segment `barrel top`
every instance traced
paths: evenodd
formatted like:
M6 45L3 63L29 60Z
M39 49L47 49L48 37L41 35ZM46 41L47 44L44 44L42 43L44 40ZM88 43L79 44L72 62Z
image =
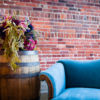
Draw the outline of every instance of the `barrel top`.
M38 53L38 51L34 51L36 50L32 51L19 51L18 54L21 55L37 55Z
M19 51L18 54L21 55L37 55L38 53L38 51L34 51L36 50L32 51Z
M37 55L38 53L39 52L35 50L33 51L28 51L24 50L26 51L18 51L18 54L21 55ZM0 51L0 55L3 55L5 53L2 51Z

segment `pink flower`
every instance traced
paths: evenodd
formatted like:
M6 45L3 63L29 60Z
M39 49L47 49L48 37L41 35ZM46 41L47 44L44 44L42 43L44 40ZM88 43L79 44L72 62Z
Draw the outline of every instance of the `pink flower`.
M35 44L37 44L37 40L33 40L35 41Z
M5 20L11 20L12 18L12 16L5 16Z
M27 23L26 23L22 21L22 23L21 21L19 25L22 27L24 31L26 31L27 25Z
M24 43L25 49L28 50L34 50L36 43L33 39L29 39L27 42L27 39Z

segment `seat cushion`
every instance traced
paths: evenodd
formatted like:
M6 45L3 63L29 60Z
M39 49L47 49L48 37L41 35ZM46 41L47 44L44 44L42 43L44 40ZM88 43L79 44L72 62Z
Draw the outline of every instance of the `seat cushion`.
M66 60L62 60L58 61L58 62L63 64L65 69L66 79L66 88L80 87L93 88L100 88L100 60L96 60L84 61L80 61L72 60L64 59Z
M90 88L69 88L65 90L60 94L60 95L52 99L53 100L100 100L100 89Z

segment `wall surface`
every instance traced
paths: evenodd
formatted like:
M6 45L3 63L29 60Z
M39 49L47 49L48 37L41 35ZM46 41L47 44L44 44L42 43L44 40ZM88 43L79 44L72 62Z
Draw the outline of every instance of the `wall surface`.
M0 0L0 14L3 15L13 15L13 12L17 12L15 13L22 19L26 18L24 17L29 17L29 18L37 31L39 32L40 36L38 46L41 69L44 70L49 67L58 60L61 59L66 59L85 60L90 60L99 59L100 57L100 0Z

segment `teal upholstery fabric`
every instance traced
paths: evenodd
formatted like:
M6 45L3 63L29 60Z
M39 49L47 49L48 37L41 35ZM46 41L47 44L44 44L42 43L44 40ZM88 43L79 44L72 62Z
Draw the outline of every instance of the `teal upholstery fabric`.
M61 93L65 88L66 84L65 81L66 83L65 74L64 68L63 64L59 63L54 64L52 67L51 67L46 70L47 71L43 71L39 74L41 75L45 75L49 78L52 83L54 91L54 97L55 97Z
M59 60L58 62L63 64L65 69L66 79L66 88L80 87L95 88L100 88L100 60L83 61L81 61L69 60L63 59L65 60Z
M53 100L100 100L100 89L90 88L69 88L65 90L62 92L63 93L58 96L52 99Z
M63 59L65 60L61 60L57 61L57 63L53 65L53 66L49 68L45 71L41 72L40 75L43 74L47 76L50 80L52 83L54 91L54 95L52 99L53 100L100 100L100 60L83 61L79 61L73 60Z

